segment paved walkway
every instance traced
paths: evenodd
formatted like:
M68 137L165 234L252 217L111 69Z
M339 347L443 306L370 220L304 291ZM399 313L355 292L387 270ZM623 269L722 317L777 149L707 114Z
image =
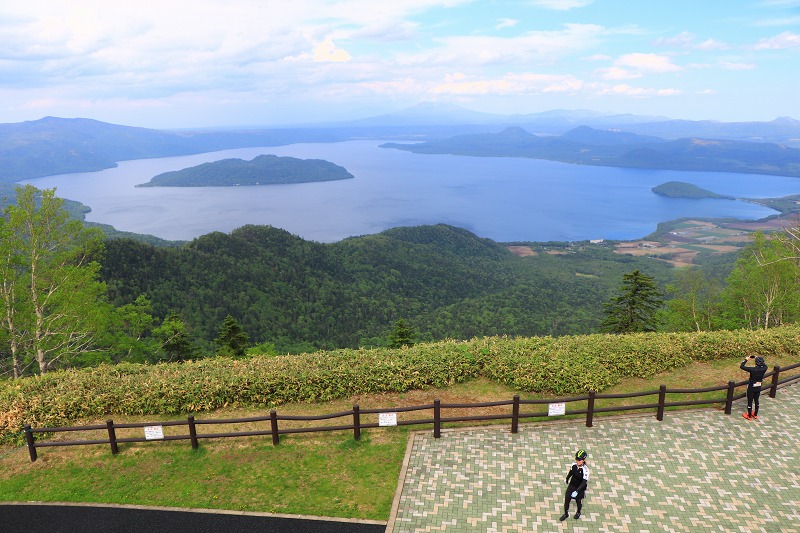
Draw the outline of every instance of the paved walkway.
M430 432L417 432L412 435L387 532L540 532L569 530L579 532L686 532L707 531L800 532L800 384L779 389L775 400L762 393L760 420L751 422L740 417L745 405L737 401L732 415L725 415L721 410L667 411L661 423L654 415L619 418L596 418L592 429L577 421L522 425L516 436L506 427L443 431L441 439L434 439ZM590 481L580 520L572 519L577 506L572 501L568 520L558 522L563 510L564 480L576 450L581 447L589 452Z

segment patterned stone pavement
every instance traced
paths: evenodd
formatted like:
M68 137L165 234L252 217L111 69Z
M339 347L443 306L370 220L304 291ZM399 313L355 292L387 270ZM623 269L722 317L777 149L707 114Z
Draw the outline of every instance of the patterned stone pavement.
M655 413L640 416L595 418L593 427L588 429L583 421L564 421L523 425L515 436L507 426L502 427L444 430L440 439L434 439L431 431L412 434L387 532L519 532L571 530L577 532L693 532L697 531L746 532L800 532L800 384L779 389L775 400L763 393L759 421L743 420L744 401L736 402L731 416L718 409L666 412L663 422L656 421ZM575 502L571 504L569 519L561 523L566 474L579 447L589 452L590 478L581 518L574 520Z

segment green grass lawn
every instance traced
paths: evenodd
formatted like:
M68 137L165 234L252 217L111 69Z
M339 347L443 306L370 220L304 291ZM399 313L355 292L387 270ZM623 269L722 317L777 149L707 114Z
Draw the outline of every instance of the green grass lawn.
M0 501L50 501L112 503L178 507L206 508L385 520L389 514L407 439L407 431L394 429L387 431L363 431L361 441L354 441L352 434L340 432L283 436L279 446L273 446L270 438L252 437L204 440L198 450L193 450L187 441L120 445L120 454L112 455L107 445L39 449L39 460L30 464L26 448L22 448L1 458Z
M119 444L119 455L112 455L108 445L38 448L39 459L31 464L26 448L0 447L0 501L49 501L110 503L193 508L220 509L383 520L388 519L410 431L430 428L406 427L365 429L357 442L350 431L290 434L282 436L279 446L273 446L270 436L203 439L198 450L192 450L188 440L182 441ZM346 401L280 406L280 414L310 415L345 411L356 403L363 409L426 404L439 397L443 403L470 403L509 400L517 393L523 398L538 398L533 394L516 391L488 380L480 379L446 388L350 398ZM624 393L657 389L662 383L671 388L704 388L743 380L747 375L738 368L739 361L730 360L695 364L648 379L630 379L603 392ZM596 407L657 402L657 395L640 399L634 398L598 401ZM201 418L236 418L262 414L249 409L204 414ZM151 418L115 417L115 422L167 421L177 417ZM769 358L768 364L785 366L796 362L790 359ZM524 406L523 411L546 411L546 406ZM704 394L704 398L724 398L725 391ZM69 434L59 434L66 439L99 438ZM413 418L429 418L430 412L415 412ZM585 402L567 406L571 409L581 409ZM507 406L493 412L510 412ZM667 401L682 400L677 394ZM246 424L231 430L246 430ZM442 416L461 416L454 412ZM769 402L766 391L761 397ZM175 431L185 434L185 427Z

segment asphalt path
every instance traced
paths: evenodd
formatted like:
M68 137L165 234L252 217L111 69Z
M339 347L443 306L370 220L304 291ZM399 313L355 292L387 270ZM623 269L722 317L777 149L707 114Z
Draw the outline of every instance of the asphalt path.
M375 521L353 521L299 518L252 513L220 512L187 510L172 510L118 506L22 504L0 504L0 532L31 533L91 533L95 532L124 533L202 533L206 532L313 533L384 533L387 524Z

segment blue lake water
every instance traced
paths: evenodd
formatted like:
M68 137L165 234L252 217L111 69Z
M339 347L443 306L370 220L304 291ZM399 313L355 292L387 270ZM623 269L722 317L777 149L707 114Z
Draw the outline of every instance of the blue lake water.
M800 178L745 174L628 169L576 165L522 158L486 158L444 155L423 155L378 147L379 141L353 141L341 143L299 144L277 147L237 149L187 156L119 162L119 167L97 172L59 175L25 181L43 189L56 187L58 196L82 202L92 208L86 219L112 225L120 230L148 234L172 240L186 240L215 231L227 232L246 224L272 225L309 240L330 242L400 226L447 223L500 242L523 241L569 241L600 238L630 240L640 238L654 231L658 223L682 217L733 217L749 220L776 214L772 210L741 200L673 199L654 194L650 188L668 181L685 181L720 194L744 198L780 197L800 193ZM356 179L316 183L243 187L135 188L157 174L226 158L251 159L261 154L323 159L344 166Z

